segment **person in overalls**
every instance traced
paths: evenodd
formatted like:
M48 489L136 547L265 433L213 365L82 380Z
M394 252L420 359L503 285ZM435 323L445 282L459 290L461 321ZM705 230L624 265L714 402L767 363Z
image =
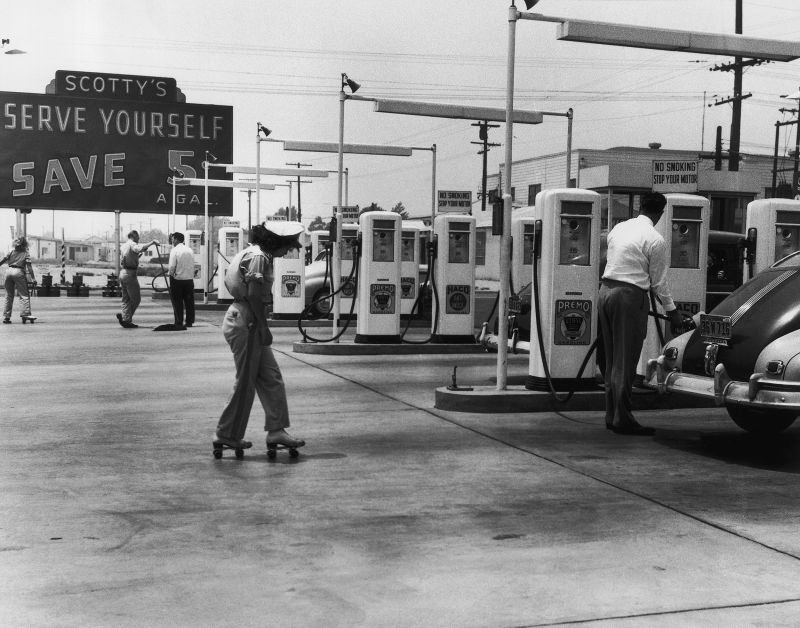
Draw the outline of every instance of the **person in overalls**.
M10 324L15 294L19 296L22 309L21 316L23 322L32 319L28 280L34 281L34 276L28 249L28 241L23 235L13 240L13 250L0 261L0 265L7 263L9 267L5 277L5 304L3 316L3 324Z
M120 253L120 263L121 267L119 279L121 291L121 312L116 314L117 319L120 325L125 328L135 328L139 326L132 322L133 316L141 301L141 294L137 274L140 256L148 247L159 244L155 239L144 245L139 244L139 234L135 229L128 233L128 241L122 245Z
M284 381L271 348L272 338L266 319L266 307L273 281L273 258L284 256L289 250L302 248L298 238L304 229L300 223L287 222L268 229L262 225L255 225L250 232L250 245L232 258L224 278L225 286L234 298L225 315L222 327L223 334L233 353L236 371L233 392L218 422L214 444L244 449L253 445L244 439L252 404L257 393L265 412L266 443L268 451L278 446L295 449L304 445L305 441L291 437L285 430L290 424Z

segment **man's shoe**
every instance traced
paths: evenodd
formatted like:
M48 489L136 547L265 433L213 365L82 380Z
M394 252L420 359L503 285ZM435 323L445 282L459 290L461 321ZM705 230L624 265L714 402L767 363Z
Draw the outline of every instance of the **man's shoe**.
M4 318L3 320L3 324L11 324L12 322L10 318Z
M119 323L122 327L125 327L125 322L123 321L121 313L118 313L117 312L116 317Z
M266 443L268 447L271 445L282 445L288 448L297 448L305 445L305 441L301 439L296 439L290 436L284 431L283 430L273 433L269 433L266 438Z
M127 329L134 328L138 328L138 325L135 324L131 322L122 321L121 323L124 328L129 328Z
M649 436L655 434L655 429L651 427L647 427L637 424L632 425L616 426L610 427L615 434L626 435Z
M193 323L186 323L185 326L186 327L188 328L193 327Z

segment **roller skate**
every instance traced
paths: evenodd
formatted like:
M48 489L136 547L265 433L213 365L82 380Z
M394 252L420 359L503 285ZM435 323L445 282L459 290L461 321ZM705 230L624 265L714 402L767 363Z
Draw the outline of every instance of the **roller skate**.
M298 449L305 445L305 441L301 439L296 439L288 435L285 430L279 430L274 432L270 432L266 438L267 458L272 461L276 459L278 451L284 449L288 450L290 458L298 458L299 454Z
M223 454L223 450L228 449L234 449L236 459L242 459L244 456L244 449L252 448L252 442L244 440L235 441L223 438L217 437L212 441L214 459L221 459Z

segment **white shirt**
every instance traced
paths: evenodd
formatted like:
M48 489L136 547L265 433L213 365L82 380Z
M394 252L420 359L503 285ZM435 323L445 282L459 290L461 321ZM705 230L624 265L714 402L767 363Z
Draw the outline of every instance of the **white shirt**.
M667 312L676 309L668 284L667 272L669 267L665 240L655 228L651 219L641 213L636 217L617 224L608 234L607 261L603 278L632 284L645 290L652 289Z
M194 256L192 250L183 243L179 243L170 251L169 266L169 275L177 280L192 280L194 277Z

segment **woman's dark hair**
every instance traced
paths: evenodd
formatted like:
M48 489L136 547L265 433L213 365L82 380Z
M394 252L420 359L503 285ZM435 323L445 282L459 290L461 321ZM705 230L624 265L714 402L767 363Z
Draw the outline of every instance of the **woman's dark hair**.
M24 251L27 249L28 245L27 239L23 236L19 236L21 237L16 238L14 244L14 249L17 251Z
M253 226L250 232L250 241L268 252L284 246L288 246L298 249L302 248L296 235L292 236L282 236L274 233L262 225L257 224Z

